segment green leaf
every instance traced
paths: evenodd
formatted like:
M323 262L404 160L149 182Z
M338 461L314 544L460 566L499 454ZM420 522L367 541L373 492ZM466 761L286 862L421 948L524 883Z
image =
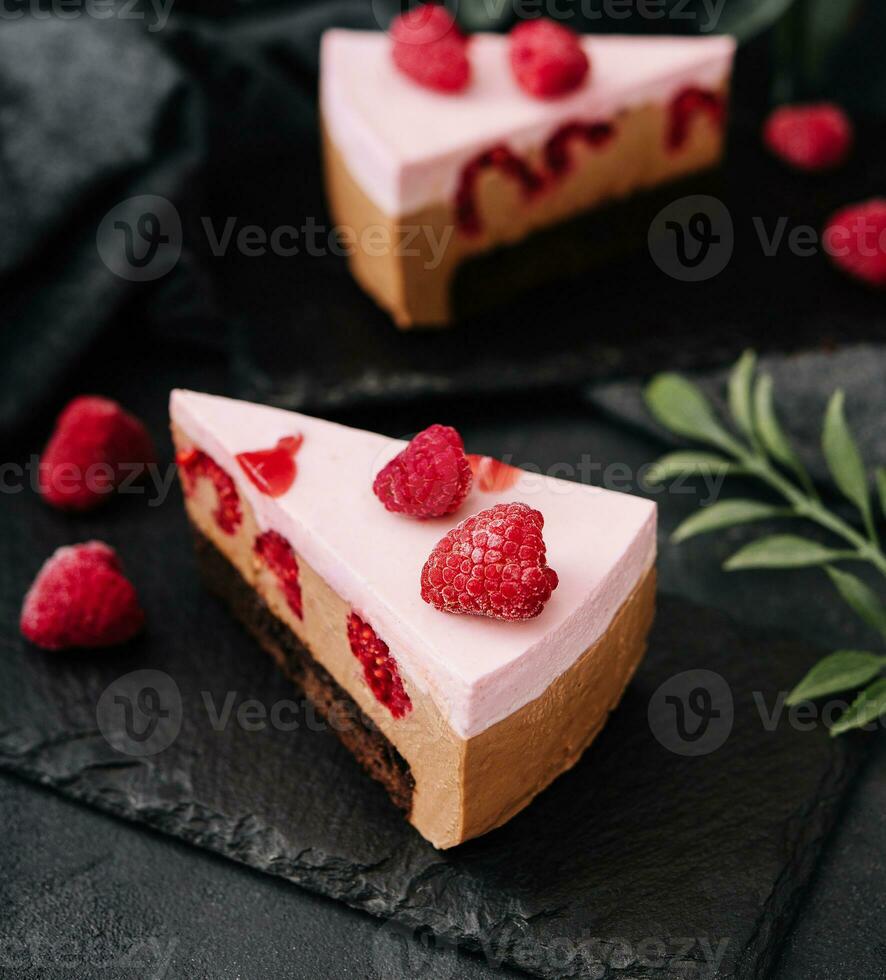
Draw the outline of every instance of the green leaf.
M829 62L833 61L834 47L857 27L857 19L861 0L844 0L836 4L831 0L806 0L806 22L804 26L807 69L813 82L823 86L826 82L825 73Z
M756 2L732 2L725 4L716 28L717 33L733 35L741 41L750 39L777 22L796 0L756 0Z
M879 674L886 659L873 653L862 651L845 650L836 652L826 657L816 664L787 697L786 704L791 706L803 701L812 700L823 696L857 688L867 683Z
M886 637L886 609L872 590L861 580L852 574L837 568L826 567L827 572L840 595L859 617Z
M751 393L756 360L756 354L750 350L746 350L733 368L728 382L728 399L731 414L736 424L743 433L753 439L754 433L754 425Z
M828 467L842 493L859 509L869 526L871 522L871 518L867 479L862 459L854 438L845 419L844 404L844 393L838 389L832 396L828 405L825 416L822 440L823 449Z
M825 565L846 558L855 557L855 551L841 552L824 546L814 541L791 535L773 535L750 543L725 562L724 567L727 571L753 569L798 568Z
M688 451L681 451L666 455L651 465L646 475L647 482L658 484L678 476L723 476L742 472L741 468L721 456L711 453Z
M886 714L886 677L874 682L860 694L849 708L830 729L830 735L835 736L852 729L860 728Z
M756 383L754 393L754 411L758 436L763 446L776 461L789 468L799 475L804 482L808 481L805 470L782 428L775 412L773 397L773 381L771 376L767 374L759 377Z
M720 424L707 398L695 384L674 373L664 373L655 377L645 389L645 397L650 411L663 426L680 435L716 446L733 453L737 447L734 439Z
M881 509L886 517L886 468L882 467L877 467L875 474L877 488Z
M684 541L696 535L722 529L728 527L776 517L789 515L793 513L788 509L752 500L731 499L715 503L698 511L682 522L672 535L672 540L676 543Z

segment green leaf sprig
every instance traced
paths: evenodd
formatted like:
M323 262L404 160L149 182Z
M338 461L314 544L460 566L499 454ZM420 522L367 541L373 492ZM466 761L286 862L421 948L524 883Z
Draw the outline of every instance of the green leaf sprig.
M661 458L649 471L649 481L659 483L678 476L741 475L760 481L780 499L777 504L748 499L726 499L707 506L686 519L672 534L675 542L734 526L778 518L794 518L817 524L834 538L829 545L793 532L769 535L747 544L724 563L726 571L822 567L840 596L861 619L886 639L886 607L867 583L838 565L847 561L866 562L886 578L886 558L878 538L874 505L862 456L845 416L844 392L837 390L831 397L823 420L822 455L838 489L860 515L857 527L826 507L781 425L775 410L771 375L757 373L756 354L747 350L732 369L728 384L728 403L732 426L727 428L701 390L686 378L670 372L656 376L645 389L646 403L657 421L672 432L710 447L705 451L678 451ZM849 708L829 729L833 736L886 716L886 655L865 651L841 650L823 658L789 694L787 705L862 688ZM880 467L874 474L880 512L886 513L886 469Z

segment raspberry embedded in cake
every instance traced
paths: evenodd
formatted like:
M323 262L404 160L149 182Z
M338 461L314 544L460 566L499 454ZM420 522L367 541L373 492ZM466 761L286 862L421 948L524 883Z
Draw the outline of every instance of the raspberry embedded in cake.
M471 236L479 234L483 228L477 197L477 184L483 174L489 171L497 171L520 190L525 200L529 200L543 188L544 178L528 163L506 146L502 144L485 151L466 163L460 175L455 197L455 211L458 229L464 234Z
M206 480L214 488L216 496L216 507L212 514L218 527L226 534L234 534L242 522L242 515L239 496L232 478L209 456L204 452L191 447L179 449L175 455L185 495L189 496L194 493L197 485L201 480Z
M727 101L735 44L730 37L575 35L562 25L540 20L516 26L511 36L479 32L457 42L471 79L456 94L433 91L397 67L392 50L401 43L378 31L328 30L322 38L320 90L327 193L335 221L359 235L363 229L382 228L401 246L383 250L353 249L347 259L358 283L403 327L450 324L459 312L454 289L460 267L500 248L525 244L526 267L531 271L533 235L579 216L600 212L600 222L617 222L630 199L717 165L724 149ZM532 276L510 275L504 288L490 286L489 293L500 297L532 282ZM436 62L409 51L418 71L435 71ZM496 278L493 259L483 265L485 279ZM441 27L447 14L435 13Z
M715 130L722 128L725 112L725 105L723 99L717 92L694 86L690 86L680 91L673 100L670 106L670 120L667 143L670 151L676 153L684 147L690 136L693 125L699 117L706 118Z
M361 663L365 680L378 702L386 707L395 719L403 718L413 707L404 687L395 660L390 654L389 648L378 636L373 629L355 613L351 613L348 618L347 627L348 639L352 653Z
M293 548L283 536L276 531L268 530L257 536L254 545L254 553L274 574L292 612L298 619L303 619L303 607L298 564Z
M545 166L552 176L560 176L569 171L572 165L571 147L577 142L593 149L601 149L616 137L616 126L610 122L593 122L587 123L569 122L560 127L545 143L544 152Z
M640 498L525 472L480 456L476 474L453 515L420 519L382 506L372 489L375 477L409 448L409 443L279 409L186 391L175 391L170 404L174 440L179 451L211 463L232 482L242 518L230 534L216 521L217 499L211 488L184 496L202 568L211 585L303 691L370 775L381 782L415 828L437 847L449 847L493 829L510 818L580 757L620 698L644 652L654 606L655 505ZM295 431L304 435L296 479L282 497L266 494L238 464L240 454L275 444ZM429 560L428 581L428 602L422 595L422 569ZM459 465L471 466L458 437ZM457 433L434 444L454 448ZM182 466L185 486L194 474Z

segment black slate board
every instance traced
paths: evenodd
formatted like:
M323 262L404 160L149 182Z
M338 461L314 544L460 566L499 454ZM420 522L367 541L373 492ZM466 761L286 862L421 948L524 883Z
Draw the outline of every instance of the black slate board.
M330 734L302 729L249 731L235 724L215 732L202 692L208 691L216 709L235 691L235 705L254 697L267 707L293 695L285 680L198 584L177 491L159 508L142 500L118 499L101 515L71 524L25 492L7 497L2 519L8 557L0 589L0 616L6 626L0 667L0 765L102 809L146 824L410 927L424 926L466 948L484 945L495 958L545 976L651 977L706 976L705 949L722 951L718 977L755 977L770 965L861 755L864 739L829 740L821 728L803 733L783 724L767 732L751 695L762 690L767 704L794 681L811 659L808 646L744 629L722 614L663 597L648 659L603 735L576 768L505 828L446 854L437 853L410 829ZM114 654L49 655L30 649L13 632L22 586L45 555L58 544L99 534L130 557L129 568L149 612L150 632ZM734 727L722 747L697 759L668 752L652 735L647 715L651 696L664 680L692 667L716 671L727 680L735 700ZM174 690L181 694L181 730L169 748L143 760L119 753L105 740L109 715L95 710L103 691L135 695L137 689L120 678L140 668L164 672L155 683L176 720ZM668 709L657 699L655 730L667 730Z

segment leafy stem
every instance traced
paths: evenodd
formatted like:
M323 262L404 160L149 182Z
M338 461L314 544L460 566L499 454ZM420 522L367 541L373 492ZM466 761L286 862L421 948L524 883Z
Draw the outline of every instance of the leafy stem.
M681 376L669 373L656 376L645 390L647 404L658 421L674 433L714 448L717 452L681 451L666 456L654 465L649 478L659 483L678 475L740 475L753 478L781 497L787 508L755 500L731 499L715 502L693 514L676 529L672 538L677 543L699 534L768 519L792 517L818 525L849 547L836 548L797 534L776 534L751 542L724 562L727 570L823 567L839 594L859 617L886 638L886 606L860 578L835 566L844 561L865 562L886 578L886 558L878 537L869 481L859 449L847 422L842 390L834 392L827 405L822 430L822 452L835 485L858 513L860 528L826 507L780 423L775 409L771 376L756 374L756 354L747 350L732 369L727 389L731 428L723 423L700 388ZM789 702L844 691L867 684L850 707L831 728L832 735L860 727L881 716L886 717L886 677L879 676L886 665L886 656L860 651L839 651L817 664L790 695ZM874 475L880 509L886 514L886 469L878 468Z
M839 536L853 547L858 560L866 561L875 566L880 573L886 577L886 557L880 549L874 528L869 529L867 538L848 523L822 505L817 495L811 496L808 490L801 490L769 463L767 458L742 447L735 459L748 475L756 476L788 501L794 516L809 520Z

